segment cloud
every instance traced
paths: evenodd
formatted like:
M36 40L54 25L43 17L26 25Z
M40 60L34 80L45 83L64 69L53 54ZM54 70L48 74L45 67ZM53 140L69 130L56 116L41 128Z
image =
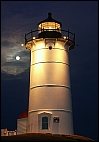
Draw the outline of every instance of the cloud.
M14 43L13 45L13 42L6 40L4 41L2 41L2 47L4 48L5 47L10 48L8 47L13 47Z
M3 71L9 74L18 74L24 72L28 67L29 69L30 54L28 50L27 50L19 44L14 42L14 40L10 38L10 40L8 39L2 40L1 47L2 47L1 50L1 69L2 73ZM16 56L20 56L20 60L18 61L16 61Z
M30 59L30 53L29 51L24 48L26 47L21 47L21 43L25 44L24 43L24 37L25 33L29 32L32 29L34 29L35 24L32 24L40 18L35 16L33 18L32 16L34 15L29 16L25 16L27 15L23 13L27 11L17 11L14 15L11 11L15 12L15 8L13 9L14 8L7 10L9 9L5 8L7 3L5 2L6 3L2 4L1 27L1 72L3 72L3 71L9 74L18 74L24 72L28 67L29 69ZM15 57L17 56L20 56L20 61L16 61ZM15 71L16 69L16 73Z

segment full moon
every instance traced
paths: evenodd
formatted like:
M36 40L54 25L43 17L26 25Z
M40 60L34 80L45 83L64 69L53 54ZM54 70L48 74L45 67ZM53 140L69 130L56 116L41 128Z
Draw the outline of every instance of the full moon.
M16 60L20 60L20 56L16 56Z

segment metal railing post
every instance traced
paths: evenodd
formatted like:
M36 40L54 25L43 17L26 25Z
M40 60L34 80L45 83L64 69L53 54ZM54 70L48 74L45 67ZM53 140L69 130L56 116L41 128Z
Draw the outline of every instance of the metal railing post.
M27 40L26 37L26 33L25 35L25 46L26 44Z
M67 33L68 31L68 41L69 39L69 27Z
M74 37L73 42L74 40L74 47L75 45L75 34L74 32Z
M31 29L31 40L33 36L32 31Z

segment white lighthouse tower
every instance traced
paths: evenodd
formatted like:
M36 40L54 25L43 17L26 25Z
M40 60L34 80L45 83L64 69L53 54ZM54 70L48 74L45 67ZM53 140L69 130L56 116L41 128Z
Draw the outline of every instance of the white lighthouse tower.
M70 66L69 61L69 51L74 48L75 42L75 35L72 33L68 31L62 30L62 24L52 18L51 13L48 13L48 18L38 24L38 30L25 34L25 47L31 51L30 78L29 99L28 113L27 132L42 133L63 134L73 134L72 112L71 94L70 79L70 75L69 70Z

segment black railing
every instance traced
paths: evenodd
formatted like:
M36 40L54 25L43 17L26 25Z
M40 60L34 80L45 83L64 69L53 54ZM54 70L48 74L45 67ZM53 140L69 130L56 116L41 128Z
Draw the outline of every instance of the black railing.
M50 31L54 31L61 33L62 37L66 37L66 39L72 41L74 46L75 44L75 33L73 33L68 30L67 31L65 30L60 30L58 31L58 29L41 29L43 30L38 30L32 31L32 29L29 33L25 34L25 46L26 44L26 43L33 40L33 38L34 36L37 40L39 38L38 34L39 36L39 33L45 32L48 31L46 32Z

